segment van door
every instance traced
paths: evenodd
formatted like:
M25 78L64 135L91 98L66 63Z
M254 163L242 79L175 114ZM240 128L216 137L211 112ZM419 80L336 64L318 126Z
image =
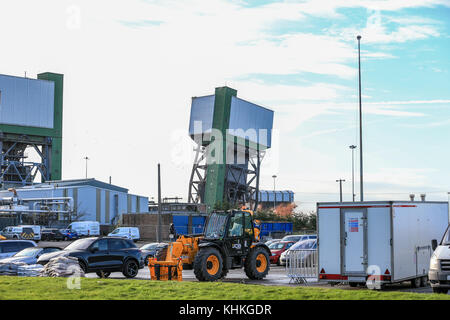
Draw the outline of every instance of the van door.
M342 263L342 270L344 275L366 275L367 259L367 209L342 209L341 214L341 223L342 255L343 256Z

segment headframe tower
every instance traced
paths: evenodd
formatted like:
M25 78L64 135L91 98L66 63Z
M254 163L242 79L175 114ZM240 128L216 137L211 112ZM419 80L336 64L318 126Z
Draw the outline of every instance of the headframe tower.
M19 187L33 184L37 174L40 174L42 183L49 180L61 180L62 174L62 134L63 100L63 74L46 72L39 74L36 79L4 75L0 75L0 189L5 189L11 187ZM33 148L39 159L31 162L27 157L27 148Z
M268 109L237 97L237 90L227 87L220 87L215 89L215 94L206 96L192 98L189 132L190 136L196 143L196 153L189 184L188 202L205 203L208 211L213 210L216 205L226 203L233 205L239 204L246 205L254 209L257 205L261 162L267 149L271 147L273 120L274 112Z

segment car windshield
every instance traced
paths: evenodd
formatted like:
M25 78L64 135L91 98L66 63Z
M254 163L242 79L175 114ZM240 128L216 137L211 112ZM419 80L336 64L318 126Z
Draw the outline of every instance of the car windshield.
M35 256L38 252L42 250L41 248L30 247L20 251L15 254L14 257L30 257Z
M225 231L225 226L228 214L224 213L214 213L210 215L206 228L205 233L205 238L208 239L218 239L223 238Z
M297 241L301 239L301 236L286 236L288 237L285 237L281 240L284 241Z
M282 249L285 245L285 243L281 242L277 242L273 243L269 245L269 249L273 250L277 250Z
M118 234L120 231L120 229L116 229L111 233L114 234Z
M147 244L141 247L142 250L151 250L155 249L158 245L158 243L149 243L151 244Z
M80 239L73 242L63 249L66 250L83 250L88 248L96 239L97 238L89 238L85 239Z
M450 245L450 225L447 229L447 230L443 238L442 245Z
M315 240L305 240L296 243L289 249L293 250L308 249L312 249L314 248Z

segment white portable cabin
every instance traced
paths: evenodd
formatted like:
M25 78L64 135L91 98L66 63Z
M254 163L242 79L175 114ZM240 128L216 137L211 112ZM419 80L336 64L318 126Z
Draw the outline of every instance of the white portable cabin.
M432 254L431 240L440 238L449 224L448 202L424 202L386 201L384 202L361 202L317 203L318 261L318 276L320 282L347 282L351 284L366 283L367 278L370 274L372 279L376 279L381 283L391 283L419 279L424 280L428 273L430 258Z

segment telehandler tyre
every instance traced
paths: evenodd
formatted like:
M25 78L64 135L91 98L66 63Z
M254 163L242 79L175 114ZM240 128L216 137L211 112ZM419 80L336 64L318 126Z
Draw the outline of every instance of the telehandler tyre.
M199 281L215 281L221 278L222 274L223 266L223 260L221 255L219 251L215 248L211 247L207 247L199 250L195 258L194 263L194 273L196 277Z
M245 272L248 278L254 280L260 280L264 278L268 274L270 267L270 263L269 256L267 252L264 248L260 247L256 247L251 249L247 256L245 260L245 264L244 266Z

